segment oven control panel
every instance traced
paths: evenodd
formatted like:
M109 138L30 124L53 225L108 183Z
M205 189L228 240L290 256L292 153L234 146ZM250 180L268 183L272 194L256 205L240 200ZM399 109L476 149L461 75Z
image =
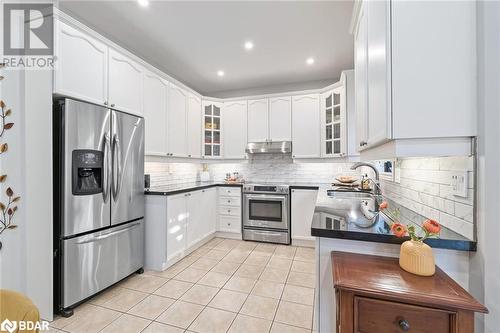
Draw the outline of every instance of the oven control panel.
M243 188L243 192L248 193L267 193L284 194L288 194L289 190L289 186L287 185L274 185L248 184L250 185L245 185Z

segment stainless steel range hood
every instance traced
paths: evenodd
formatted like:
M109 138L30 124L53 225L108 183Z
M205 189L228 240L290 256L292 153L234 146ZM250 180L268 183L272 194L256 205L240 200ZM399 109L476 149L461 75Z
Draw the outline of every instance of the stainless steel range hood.
M246 153L251 154L284 154L292 152L292 143L289 141L276 141L272 142L271 141L267 142L256 142L248 143L246 149Z

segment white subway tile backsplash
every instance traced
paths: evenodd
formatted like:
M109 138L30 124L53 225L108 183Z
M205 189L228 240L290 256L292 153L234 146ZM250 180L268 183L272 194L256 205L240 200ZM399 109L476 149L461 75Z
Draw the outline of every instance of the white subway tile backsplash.
M317 162L311 162L295 163L291 157L283 155L269 155L255 156L249 160L241 163L212 163L208 164L209 171L211 175L211 179L215 181L223 181L227 173L238 172L245 180L253 182L293 182L316 183L329 183L333 182L336 175L341 174L359 174L359 171L350 170L351 163ZM151 185L154 186L197 181L201 178L199 175L202 169L202 164L192 163L176 163L146 162L145 169L147 173L151 174Z
M474 176L474 165L472 157L442 157L438 158L410 158L399 160L401 177L399 183L381 179L381 185L384 195L401 205L423 216L437 220L447 227L469 238L473 238L474 205L474 184L472 180ZM333 182L335 177L340 174L350 174L359 175L360 170L354 171L349 169L353 163L317 162L295 162L289 156L281 155L257 155L249 160L239 163L216 163L212 161L208 166L212 181L223 181L227 173L238 172L245 180L253 182L296 182L320 184L327 184ZM199 163L177 163L147 162L145 166L146 173L151 174L151 186L174 184L199 181L203 166ZM452 170L469 172L469 186L467 198L456 197L452 193L449 183ZM370 172L367 168L363 168L363 173Z
M473 206L464 204L457 202L455 204L455 213L454 215L458 218L465 220L472 223L473 221L473 210L474 212Z
M474 206L474 157L440 157L438 158L410 158L399 160L401 178L399 184L388 180L381 180L381 186L385 195L400 204L428 218L436 219L445 226L469 238L473 239ZM469 180L467 198L463 198L453 195L450 183L452 171L467 171Z

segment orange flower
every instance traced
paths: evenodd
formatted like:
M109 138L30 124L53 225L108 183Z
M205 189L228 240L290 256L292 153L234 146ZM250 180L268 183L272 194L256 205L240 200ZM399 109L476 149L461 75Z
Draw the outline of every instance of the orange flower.
M379 206L380 209L382 210L387 208L388 207L388 203L385 201L383 201Z
M392 233L397 237L403 237L406 235L407 231L407 230L406 226L400 223L394 223L393 225L392 223L391 229Z
M433 234L439 234L441 228L440 224L436 221L431 219L427 219L423 224L423 227L428 233Z

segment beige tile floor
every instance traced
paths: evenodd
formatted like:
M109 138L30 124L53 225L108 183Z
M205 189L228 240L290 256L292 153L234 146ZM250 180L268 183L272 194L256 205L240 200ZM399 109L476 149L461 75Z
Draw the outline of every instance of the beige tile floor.
M315 287L315 262L314 249L215 238L164 272L148 271L141 275L134 275L76 308L73 316L69 318L56 318L50 325L53 332L160 333L183 332L214 333L224 332L289 333L315 332L313 320Z

